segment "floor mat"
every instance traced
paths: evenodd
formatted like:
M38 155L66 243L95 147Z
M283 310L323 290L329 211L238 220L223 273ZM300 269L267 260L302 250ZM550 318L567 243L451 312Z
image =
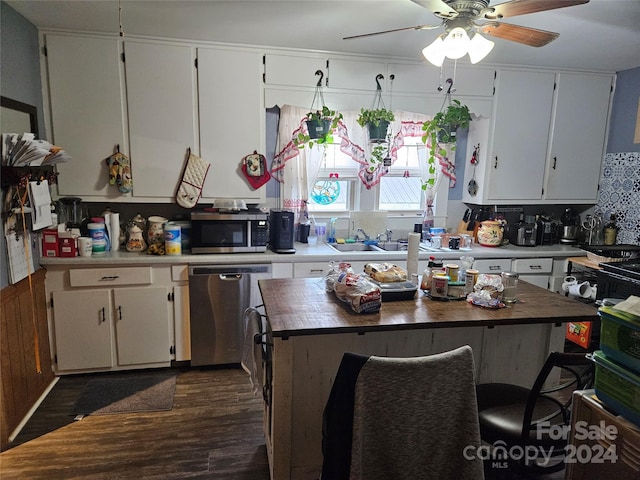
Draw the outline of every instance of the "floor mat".
M176 375L172 373L153 373L149 374L129 374L125 376L97 378L88 381L72 410L72 415L100 415L149 411L164 411L172 409L176 383Z

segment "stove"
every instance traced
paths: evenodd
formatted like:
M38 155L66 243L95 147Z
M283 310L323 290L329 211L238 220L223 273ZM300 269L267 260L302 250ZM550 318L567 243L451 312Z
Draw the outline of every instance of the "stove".
M597 298L618 298L625 299L632 295L640 297L640 257L635 259L619 262L607 262L599 264L601 268L597 273Z

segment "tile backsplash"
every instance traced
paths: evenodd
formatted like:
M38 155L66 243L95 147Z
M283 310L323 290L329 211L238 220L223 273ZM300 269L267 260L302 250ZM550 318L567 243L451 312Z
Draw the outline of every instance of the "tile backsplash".
M598 203L595 209L595 213L600 214L606 224L611 214L615 214L619 230L617 238L617 244L631 244L640 245L640 152L630 152L626 153L612 153L606 154L603 164Z

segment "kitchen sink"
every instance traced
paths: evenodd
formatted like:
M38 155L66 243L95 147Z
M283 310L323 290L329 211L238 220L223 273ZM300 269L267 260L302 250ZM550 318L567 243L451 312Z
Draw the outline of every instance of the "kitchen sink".
M378 242L378 248L387 251L408 251L408 242L390 241L388 242Z
M328 246L339 252L382 252L383 250L373 245L362 243L343 243L345 244L330 243Z

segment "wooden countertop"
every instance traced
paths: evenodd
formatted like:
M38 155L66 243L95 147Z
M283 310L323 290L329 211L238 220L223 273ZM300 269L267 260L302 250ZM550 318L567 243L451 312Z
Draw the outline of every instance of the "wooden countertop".
M414 299L405 301L383 302L380 312L371 314L358 314L352 311L348 305L337 298L333 292L326 292L324 279L312 278L270 279L259 280L259 286L273 335L279 337L341 333L412 329L507 325L541 323L562 323L572 321L592 321L598 319L596 308L520 280L518 287L518 302L505 308L492 310L474 306L463 300L446 302L432 300L419 291Z

